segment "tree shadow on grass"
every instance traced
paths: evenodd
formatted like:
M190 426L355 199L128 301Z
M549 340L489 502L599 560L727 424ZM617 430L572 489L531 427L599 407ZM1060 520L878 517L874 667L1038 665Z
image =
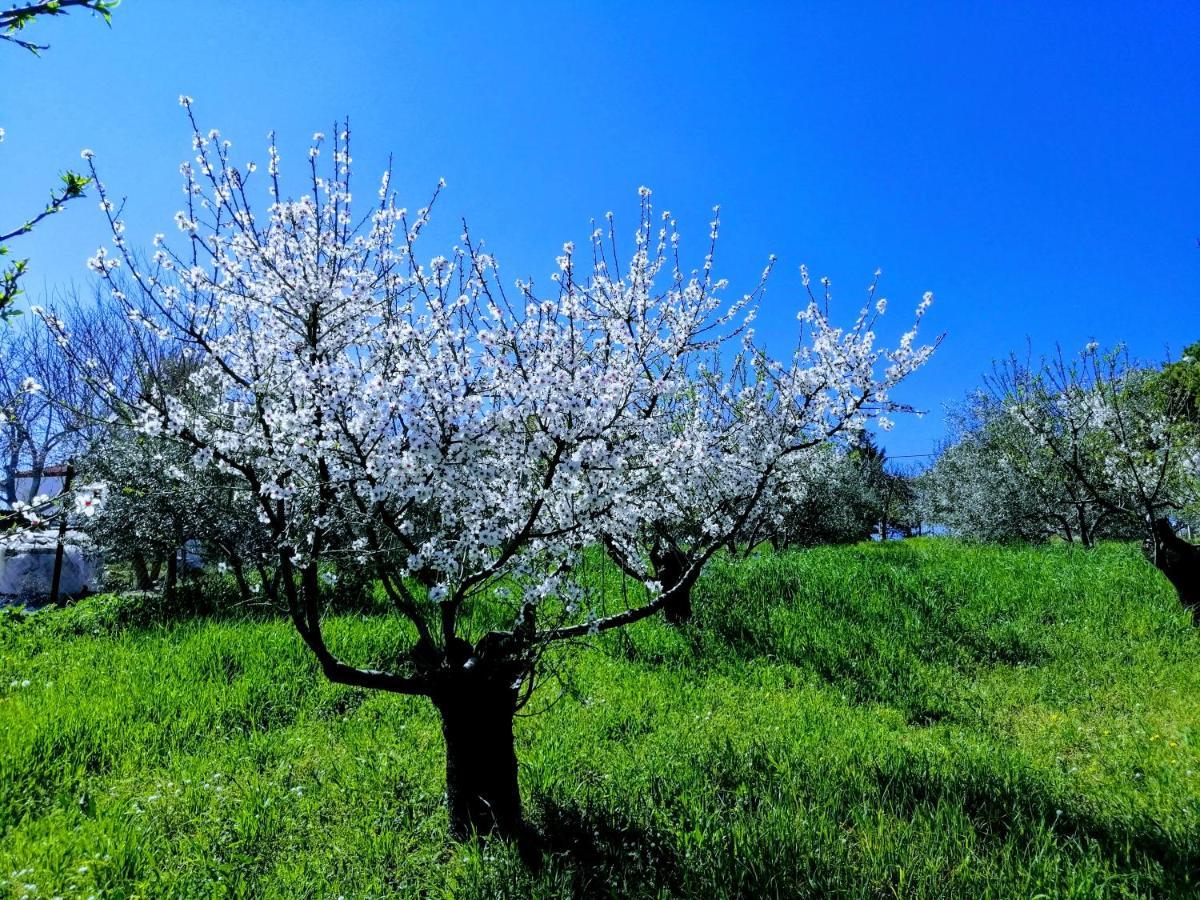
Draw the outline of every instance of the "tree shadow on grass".
M882 801L902 815L913 816L920 808L931 808L941 804L959 807L969 818L982 845L995 848L1004 843L1036 841L1037 833L1049 829L1062 853L1072 852L1091 844L1120 868L1131 871L1144 869L1147 861L1160 871L1160 888L1172 896L1195 896L1200 887L1200 855L1194 845L1174 839L1152 820L1131 821L1106 817L1085 807L1065 804L1055 795L1048 784L1032 773L980 771L954 774L923 771L921 766L906 766L876 773Z
M636 824L621 821L610 811L560 803L545 797L536 797L530 806L538 833L536 840L546 867L569 877L574 897L607 897L656 896L662 893L679 894L683 883L683 874L676 851L667 836Z

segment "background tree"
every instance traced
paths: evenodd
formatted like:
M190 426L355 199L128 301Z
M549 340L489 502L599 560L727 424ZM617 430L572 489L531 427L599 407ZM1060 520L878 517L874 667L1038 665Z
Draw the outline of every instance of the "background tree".
M1002 543L1016 541L1040 542L1055 537L1090 547L1099 539L1128 539L1145 533L1136 517L1100 502L1087 485L1102 482L1104 475L1095 457L1078 457L1078 466L1092 465L1092 470L1085 478L1042 443L1012 411L1013 397L978 391L949 411L951 437L922 483L926 517L958 535L975 540ZM1129 508L1133 499L1125 496L1118 501L1121 509Z
M831 443L815 451L812 471L789 486L790 490L780 492L776 497L783 506L780 515L780 526L774 537L777 546L809 547L827 544L845 544L868 540L878 521L878 506L868 478L867 468L861 456Z
M855 441L850 454L862 469L865 493L864 500L873 515L872 527L881 540L887 540L895 535L909 536L917 530L916 492L911 473L897 469L889 462L886 452L869 433L864 433Z
M1012 360L997 369L989 381L994 397L1010 402L1011 413L1084 491L1089 501L1119 520L1139 522L1154 562L1178 590L1182 602L1195 610L1200 607L1200 553L1194 553L1177 538L1171 519L1196 499L1196 433L1181 411L1182 396L1164 398L1155 369L1134 363L1123 348L1103 352L1094 342L1073 359L1059 355L1032 369Z
M920 533L923 508L919 506L914 473L896 469L888 464L886 453L869 433L863 432L853 436L847 448L832 443L822 447L813 455L809 470L790 482L786 489L777 493L775 501L781 508L773 538L777 544L800 547L865 541L877 533L883 539Z
M16 500L16 471L30 471L21 499L41 493L43 472L50 466L75 462L78 482L110 484L102 509L78 523L96 542L108 562L129 564L137 587L148 590L161 576L167 598L175 596L180 555L189 544L209 559L219 559L232 572L243 600L250 600L249 573L260 567L263 547L256 542L261 530L253 501L224 475L196 471L178 441L143 435L128 425L129 413L149 394L171 389L178 398L203 403L188 391L188 376L196 367L183 356L167 356L157 339L147 331L128 328L93 298L81 298L73 292L52 299L48 309L34 308L55 326L49 330L40 322L21 323L0 334L0 348L12 362L0 374L0 396L14 412L0 433L0 448L5 452L5 486L10 507ZM55 507L57 497L41 505Z
M1150 390L1157 394L1160 407L1185 431L1191 434L1193 446L1200 446L1200 341L1187 347L1178 359L1165 364L1157 375L1151 376ZM1175 520L1186 525L1192 535L1200 530L1200 502L1185 503L1175 514ZM1192 482L1200 482L1200 458L1192 462ZM1193 492L1193 497L1200 497L1200 488Z
M880 379L875 376L874 329L887 301L875 298L879 273L869 289L868 302L850 329L833 329L826 316L832 302L829 279L822 279L823 296L815 295L806 269L801 267L802 284L807 294L807 308L801 312L802 338L788 368L774 361L747 341L727 375L701 366L689 397L699 401L693 413L704 427L690 426L707 444L695 457L669 455L665 461L679 467L666 475L672 484L688 484L690 489L647 498L642 523L624 541L609 533L604 539L610 555L623 572L661 587L662 593L650 611L662 608L668 621L679 624L691 615L690 593L704 565L721 547L752 547L781 526L779 498L789 496L814 478L811 451L860 433L864 421L875 416L888 428L885 413L911 410L890 400L888 391L916 360L925 360L936 345L914 349L915 325L890 355L893 363ZM915 312L918 322L932 300L928 293ZM707 286L712 260L711 248L703 267ZM644 224L641 241L648 246L652 232ZM676 256L675 280L682 280ZM671 221L673 251L677 244ZM714 239L718 222L711 222ZM626 615L619 624L635 620Z
M66 327L65 315L71 322L68 340L60 340L39 321L18 322L0 331L0 408L6 412L0 424L0 498L10 506L18 499L17 480L17 471L30 472L25 492L32 495L41 494L43 471L51 465L64 465L97 439L97 434L109 427L110 405L114 396L129 396L136 384L137 372L150 363L147 355L156 352L143 335L130 335L129 330L96 305L93 298L81 298L72 292L51 300L49 309L34 308L62 329ZM76 358L71 359L64 348L68 342Z
M1161 393L1161 401L1165 410L1192 423L1200 425L1200 341L1185 347L1180 359L1166 363L1157 375L1152 378L1152 388Z
M914 467L894 465L886 470L887 475L883 505L888 526L887 534L906 538L923 534L925 525L924 506L921 500L921 472Z
M79 468L82 479L109 485L102 508L83 525L109 563L122 562L129 566L138 589L149 590L162 578L163 596L171 609L177 597L181 558L185 562L190 548L200 553L203 560L218 561L221 569L231 572L243 603L254 600L253 575L258 575L258 585L271 580L263 565L263 552L268 549L252 498L235 480L214 470L196 471L186 449L174 440L148 436L121 425L102 432L99 440L88 448Z
M8 412L0 428L0 457L3 467L1 498L11 507L18 499L26 501L41 493L44 472L52 464L65 463L85 440L86 421L76 413L80 390L79 380L60 354L51 333L39 322L28 322L0 332L0 350L4 363L0 371L0 403ZM18 472L28 472L27 496L18 496Z

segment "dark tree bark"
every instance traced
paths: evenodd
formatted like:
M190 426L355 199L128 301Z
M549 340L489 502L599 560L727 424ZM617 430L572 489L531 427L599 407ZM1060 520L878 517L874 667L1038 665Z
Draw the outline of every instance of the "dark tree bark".
M253 597L245 571L245 566L241 556L232 542L222 541L216 543L228 563L238 588L239 597L242 602L248 603L252 601Z
M1168 519L1159 517L1153 524L1153 563L1167 578L1175 588L1183 606L1191 611L1194 621L1200 626L1200 548L1178 537Z
M1088 526L1085 507L1081 504L1076 505L1077 518L1081 542L1085 548L1090 548L1093 544L1093 540Z
M1048 517L1053 521L1057 521L1062 531L1062 535L1068 543L1074 543L1074 533L1070 521L1064 516L1058 516L1052 515ZM1047 527L1048 536L1053 536L1055 533L1054 527ZM1086 548L1086 543L1083 544Z
M18 441L13 439L8 459L5 464L3 489L5 500L10 507L17 499L16 474L19 468L20 452Z
M59 523L50 591L50 605L56 605L59 601L62 568L64 559L66 534L68 527L70 492L74 476L74 468L73 463L68 463L63 484L62 495L60 499Z
M176 591L178 580L178 550L176 549L171 551L167 558L167 566L164 589L164 598L168 604L174 603L176 595Z
M526 836L518 784L518 770L513 731L518 692L514 685L516 674L509 666L488 670L483 663L479 669L463 669L449 676L432 693L432 699L441 715L446 748L446 781L450 831L455 838L465 840L476 834L520 840Z
M154 580L152 576L144 554L139 551L134 553L131 558L131 562L134 575L138 590L146 591L152 589Z
M40 492L47 457L44 453L39 455L35 453L32 457L32 464L30 480L29 493L30 498L36 497ZM63 491L69 489L65 484Z
M231 570L238 588L240 599L247 604L253 600L253 596L250 585L246 577L245 570L240 557L236 552L229 555Z
M691 590L698 576L699 566L692 566L686 554L672 545L658 544L652 549L651 558L655 571L656 578L664 591L677 585L679 589L673 594L671 600L663 606L664 619L673 625L680 625L690 620L692 615Z

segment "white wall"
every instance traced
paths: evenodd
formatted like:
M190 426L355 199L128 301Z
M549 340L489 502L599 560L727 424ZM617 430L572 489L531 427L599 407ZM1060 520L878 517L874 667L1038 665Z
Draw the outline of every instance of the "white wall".
M62 492L64 480L62 476L44 476L38 487L38 493L54 498ZM29 502L32 498L33 478L19 477L16 480L16 493L17 499L23 502ZM7 503L0 497L0 507L6 507Z

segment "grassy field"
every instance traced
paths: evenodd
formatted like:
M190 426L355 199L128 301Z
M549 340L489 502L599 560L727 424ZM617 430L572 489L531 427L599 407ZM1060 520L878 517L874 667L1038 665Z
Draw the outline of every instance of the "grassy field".
M561 656L562 687L549 681L517 728L526 810L553 845L540 872L530 874L505 845L459 846L447 841L440 727L427 701L336 688L324 682L288 623L204 620L139 628L120 624L120 604L102 598L0 625L0 895L46 897L705 896L1027 897L1194 896L1200 893L1200 639L1168 586L1131 547L999 549L928 539L883 545L821 549L714 565L698 590L696 619L682 631L651 621ZM345 616L330 624L332 643L358 660L386 661L398 627L388 619Z

